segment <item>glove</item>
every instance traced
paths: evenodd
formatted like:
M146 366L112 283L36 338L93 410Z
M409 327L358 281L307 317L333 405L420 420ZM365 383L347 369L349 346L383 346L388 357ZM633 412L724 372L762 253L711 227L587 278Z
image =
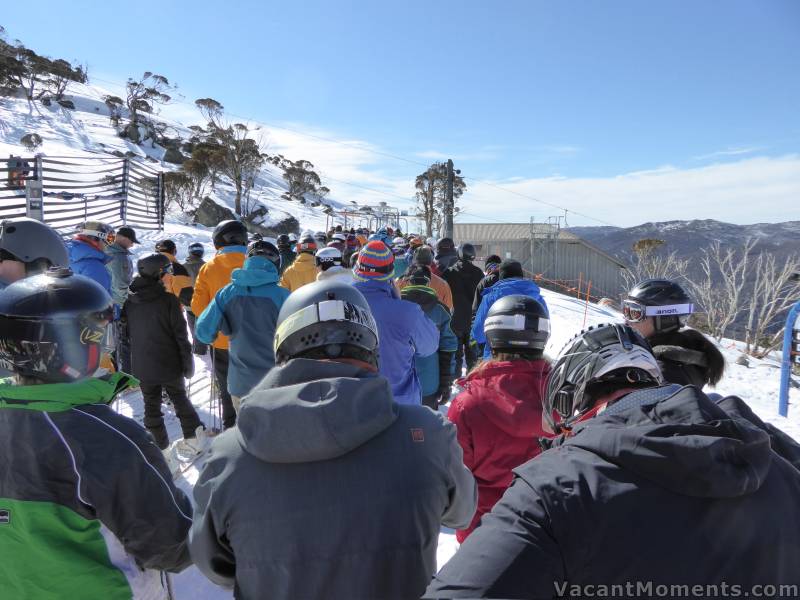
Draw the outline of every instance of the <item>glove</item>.
M195 370L193 359L189 364L185 365L183 371L183 377L186 379L190 379L193 377Z
M453 378L453 362L454 352L445 352L441 351L438 353L439 373L439 384L437 394L440 404L446 403L450 398L451 389Z

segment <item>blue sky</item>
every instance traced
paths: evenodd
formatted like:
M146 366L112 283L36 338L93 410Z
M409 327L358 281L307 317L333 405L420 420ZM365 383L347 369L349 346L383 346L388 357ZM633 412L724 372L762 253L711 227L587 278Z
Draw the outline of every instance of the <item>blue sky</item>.
M175 81L187 101L211 95L233 113L262 122L348 142L364 150L324 142L298 134L276 131L269 141L273 148L315 161L330 178L359 182L407 198L413 195L413 178L423 167L368 152L373 149L423 163L451 155L466 175L606 220L628 224L664 218L717 218L745 222L800 218L797 201L800 186L800 3L792 0L629 2L548 1L381 2L152 2L145 0L111 9L94 2L37 2L6 6L0 22L10 35L43 53L87 62L92 76L117 82L150 69ZM473 214L505 220L527 220L527 215L543 216L556 211L475 181L463 204ZM769 214L753 209L753 194L778 208ZM654 196L674 210L640 211ZM175 106L172 114L190 120L190 108ZM357 194L352 187L329 185L339 195ZM698 196L714 198L714 206L699 206ZM663 190L678 186L676 197Z

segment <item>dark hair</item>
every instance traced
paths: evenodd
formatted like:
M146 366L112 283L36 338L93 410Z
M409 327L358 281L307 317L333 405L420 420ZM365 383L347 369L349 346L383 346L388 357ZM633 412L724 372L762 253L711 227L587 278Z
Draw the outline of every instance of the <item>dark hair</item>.
M490 255L484 260L485 264L499 264L503 261L502 260L498 255Z

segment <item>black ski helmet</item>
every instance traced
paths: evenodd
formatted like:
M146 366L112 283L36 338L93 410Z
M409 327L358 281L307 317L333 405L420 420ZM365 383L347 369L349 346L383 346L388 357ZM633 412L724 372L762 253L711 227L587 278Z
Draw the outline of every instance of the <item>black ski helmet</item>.
M276 240L278 249L287 249L291 247L291 242L288 234L280 234Z
M0 260L12 260L25 263L27 275L36 274L54 266L69 266L69 259L66 247L60 235L53 229L47 225L37 220L25 217L0 220Z
M660 385L663 379L658 363L645 339L629 326L620 324L602 324L583 331L567 343L553 366L548 378L544 402L544 417L554 433L567 427L594 406L593 394L597 396L598 386L603 384L624 387L646 387Z
M487 342L493 352L506 352L515 353L535 351L543 351L550 335L550 323L548 314L543 305L534 298L523 295L511 295L502 298L493 303L488 312L484 325L484 330Z
M217 248L239 245L246 246L248 242L248 236L246 227L241 221L235 220L226 220L220 222L215 228L212 235L213 244Z
M297 245L297 253L306 253L315 254L318 246L316 241L313 236L307 235L300 240Z
M204 254L204 247L202 243L198 242L194 242L188 246L188 253L193 256L202 257Z
M48 272L21 280L8 286L0 295L0 364L21 376L30 377L49 383L71 382L90 375L98 369L107 327L114 316L111 296L97 283L86 277L74 274L69 268L51 268Z
M279 313L274 341L276 363L280 364L297 357L305 357L322 359L343 357L354 358L378 367L378 329L366 300L359 290L353 286L331 280L324 280L305 285L294 292L286 299Z
M436 244L436 253L439 254L450 252L455 250L455 246L454 241L450 238L446 237L440 239Z
M280 269L281 256L278 249L275 245L268 241L261 239L250 243L247 248L247 257L262 256L269 260L279 271Z
M177 247L174 241L170 239L166 239L160 241L155 244L156 251L169 253L173 256L177 254Z
M628 293L627 297L623 302L623 315L628 322L640 322L649 317L654 317L654 327L657 332L667 332L680 329L694 310L692 299L680 285L674 281L663 279L649 279L639 283Z
M471 262L475 259L476 255L476 251L472 243L464 243L460 245L458 253L461 260Z
M137 271L140 276L145 278L158 280L166 274L171 272L172 265L168 257L160 253L153 253L144 256L137 261Z

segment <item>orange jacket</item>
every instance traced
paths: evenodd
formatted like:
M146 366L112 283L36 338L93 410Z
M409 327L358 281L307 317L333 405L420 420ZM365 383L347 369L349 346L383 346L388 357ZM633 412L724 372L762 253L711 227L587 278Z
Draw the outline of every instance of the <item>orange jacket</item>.
M229 246L222 249L211 259L201 267L196 280L193 297L191 303L191 311L199 318L219 290L230 283L232 271L243 266L245 258L245 246ZM213 347L220 349L228 349L229 345L228 337L220 333L213 343Z
M160 252L169 259L172 265L173 271L172 275L166 275L163 279L165 288L172 293L182 302L187 298L186 293L181 297L181 291L187 288L192 288L192 282L191 277L185 267L177 261L176 256L166 252Z
M431 273L431 280L429 285L436 293L438 299L447 306L452 314L453 309L453 303L452 292L448 283L444 279L433 273ZM401 278L397 280L397 287L401 290L409 284L405 278Z
M314 256L306 252L303 252L298 254L293 263L283 272L279 285L292 292L309 283L315 282L317 273Z

